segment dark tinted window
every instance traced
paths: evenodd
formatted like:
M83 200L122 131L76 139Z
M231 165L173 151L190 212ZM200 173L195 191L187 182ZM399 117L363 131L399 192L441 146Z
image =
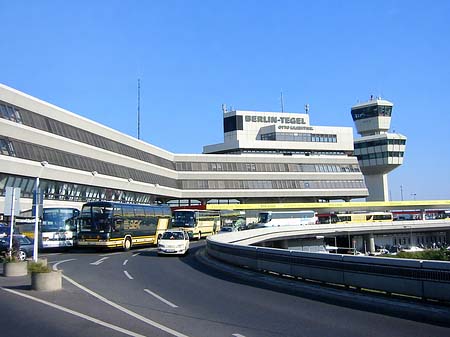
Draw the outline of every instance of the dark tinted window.
M242 116L230 116L232 117L228 117L224 118L224 132L229 132L239 130L243 130L243 120Z

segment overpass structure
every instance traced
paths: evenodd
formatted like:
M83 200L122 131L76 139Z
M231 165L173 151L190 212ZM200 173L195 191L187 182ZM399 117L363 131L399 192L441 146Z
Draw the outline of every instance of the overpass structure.
M450 262L417 260L367 256L359 256L340 254L312 253L289 249L264 247L264 242L331 235L342 233L349 235L366 235L369 239L376 233L392 233L410 231L443 231L450 235L450 220L433 220L431 221L410 221L379 223L322 225L295 227L264 228L212 236L207 238L207 253L213 257L231 264L253 270L270 272L301 279L318 281L328 284L336 284L380 291L442 301L450 302Z

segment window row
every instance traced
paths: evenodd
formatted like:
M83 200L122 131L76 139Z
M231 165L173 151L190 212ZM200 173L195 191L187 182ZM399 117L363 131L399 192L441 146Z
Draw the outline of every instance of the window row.
M226 190L235 189L361 189L366 188L365 184L363 180L313 180L309 181L297 180L182 180L182 188L190 190L205 189L228 189Z
M261 140L278 141L285 141L308 142L326 142L337 143L337 134L320 134L298 133L294 133L272 132L274 133L261 134Z
M338 173L347 172L360 172L360 169L358 165L344 164L339 165L337 164L306 164L284 163L243 163L231 162L217 163L209 162L211 163L199 162L177 162L176 167L177 171L213 171L236 172L340 172Z
M392 106L375 105L371 105L371 106L362 107L360 108L356 108L351 110L352 117L354 121L361 119L371 118L374 117L383 116L390 117L392 113Z
M74 154L20 141L18 140L9 139L8 142L13 149L16 157L40 162L45 161L51 164L90 172L95 172L106 175L128 179L130 178L137 181L170 187L177 188L177 180L124 166L118 165Z
M22 123L21 117L19 111L15 108L9 105L3 104L4 103L0 103L0 117L14 122L21 123Z
M98 201L117 201L130 203L151 204L155 203L155 197L151 195L114 189L90 186L45 180L40 179L40 189L44 194L44 200L59 200L79 202ZM0 174L0 191L2 196L4 196L6 187L17 187L21 188L21 197L28 198L32 198L35 184L35 179L26 177L12 176Z
M406 139L382 139L384 140L380 140L365 142L354 143L354 148L357 149L372 147L378 146L393 145L406 145Z
M0 117L14 121L22 124L77 141L120 154L174 170L173 162L155 155L120 143L112 140L61 122L26 110L20 110L4 104L0 104Z
M389 158L395 157L400 158L404 157L404 152L379 152L377 153L372 153L364 155L357 155L358 160L376 159Z

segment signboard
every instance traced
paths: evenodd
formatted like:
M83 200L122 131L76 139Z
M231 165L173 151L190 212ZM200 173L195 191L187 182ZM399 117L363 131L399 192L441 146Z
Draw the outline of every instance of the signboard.
M11 215L18 216L20 213L20 199L21 189L17 187L6 187L5 199L4 204L4 215L11 216Z
M36 216L36 209L38 206L38 213L37 213L39 216L42 215L43 211L43 194L40 189L36 190L36 188L33 193L32 215L32 216Z

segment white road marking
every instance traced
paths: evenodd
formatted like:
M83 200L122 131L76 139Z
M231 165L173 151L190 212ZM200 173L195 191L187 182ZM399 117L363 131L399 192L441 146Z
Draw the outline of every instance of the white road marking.
M161 301L174 308L178 308L178 306L165 299L153 292L147 289L144 289L144 291L153 296Z
M68 277L64 275L62 275L63 278L74 285L105 303L129 315L150 325L168 333L174 336L181 337L189 337L181 333L163 325L149 319L136 313L117 304L96 293L85 287Z
M125 269L124 274L131 280L133 280L134 279Z
M237 337L244 337L246 336L236 333L234 334L232 334L232 336Z
M89 264L93 265L98 265L102 263L107 259L110 257L104 257L92 263Z
M126 260L123 262L123 266L125 266L128 262L128 260Z
M1 288L6 291L26 298L62 311L92 322L99 325L118 331L127 335L138 337L145 337L145 336L120 327L100 320L91 317L79 312L74 311L70 309L45 301L41 299L30 296L11 289Z
M77 259L70 259L61 261L55 263L52 268L54 269L52 270L58 270L57 267L59 264L66 262L74 261Z
M132 257L134 257L140 255L139 251L138 253L133 254Z

